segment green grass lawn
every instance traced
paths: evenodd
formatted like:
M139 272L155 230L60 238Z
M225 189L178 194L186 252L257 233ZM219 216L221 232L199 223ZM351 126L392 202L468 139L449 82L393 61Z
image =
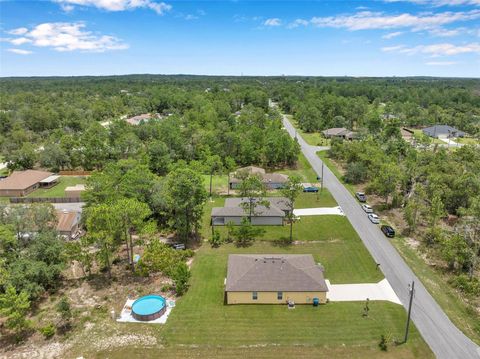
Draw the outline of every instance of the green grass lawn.
M318 182L316 178L317 178L317 174L315 172L311 167L308 161L301 152L300 154L295 168L280 169L273 172L285 174L289 176L295 175L300 177L303 182L307 182L314 183Z
M347 183L343 180L343 176L340 172L337 167L328 156L328 152L326 151L320 151L316 153L318 156L324 163L334 174L349 191L350 192L354 195L356 191L355 192L355 187L351 184Z
M310 244L293 247L287 250L274 247L269 243L262 242L248 248L237 248L232 245L226 245L214 250L204 245L197 254L192 269L191 286L187 295L178 301L163 331L164 343L168 345L221 346L232 347L256 345L313 346L325 346L332 348L347 346L353 349L357 347L376 349L381 334L400 339L403 333L406 316L403 307L385 302L375 302L370 304L370 313L368 318L362 318L364 302L332 303L315 308L307 305L298 307L294 310L288 310L286 306L270 305L224 305L223 288L224 278L226 274L227 256L231 253L312 253L316 256L323 252L323 246ZM420 354L430 356L431 354L417 331L413 329L409 344L410 350Z
M328 275L330 280L334 283L348 283L377 282L383 278L382 273L376 269L376 264L346 217L331 215L325 216L303 216L293 227L293 240L303 242L300 253L305 250L314 251L316 260L320 262L327 268L331 269ZM289 225L283 226L258 226L266 231L259 240L267 245L274 244L282 237L289 237ZM204 238L211 238L210 215L212 207L223 206L225 198L215 198L213 202L208 202L205 210L202 228L202 234ZM302 199L307 206L302 208L317 207L313 199ZM215 228L225 238L227 234L227 226L216 226ZM295 251L298 246L291 246L286 250ZM314 198L314 194L309 193L302 196ZM286 249L277 249L283 251Z
M39 189L29 194L27 197L65 197L65 188L69 186L73 186L77 184L83 184L87 181L83 177L65 176L61 176L58 184L51 188L47 189Z
M330 144L330 140L325 138L324 138L323 134L319 132L315 132L309 133L303 131L298 125L297 121L295 121L291 115L286 116L288 117L290 121L294 126L297 132L297 134L301 136L309 145L320 146L329 146Z
M228 189L228 175L216 175L212 176L212 193L226 193ZM205 188L209 193L210 185L210 175L202 175L203 180Z
M474 138L458 138L454 141L461 144L470 145L480 145L480 140L478 140Z

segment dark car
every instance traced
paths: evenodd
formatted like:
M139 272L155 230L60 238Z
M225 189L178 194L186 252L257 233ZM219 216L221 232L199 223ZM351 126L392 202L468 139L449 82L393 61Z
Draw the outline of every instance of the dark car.
M381 228L382 232L384 233L386 237L393 238L395 236L395 232L393 228L390 226L386 225L382 225Z
M318 192L319 190L319 188L314 186L307 186L309 187L304 187L303 190L303 192Z
M366 193L360 192L356 192L355 195L357 199L361 202L366 202L367 198L365 194Z

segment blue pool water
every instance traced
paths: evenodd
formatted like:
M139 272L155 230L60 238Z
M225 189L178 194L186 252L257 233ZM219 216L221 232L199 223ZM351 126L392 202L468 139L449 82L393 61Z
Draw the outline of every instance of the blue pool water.
M156 295L149 295L142 297L135 301L132 305L132 311L139 315L149 315L154 314L160 311L165 306L166 302L164 298L160 296Z

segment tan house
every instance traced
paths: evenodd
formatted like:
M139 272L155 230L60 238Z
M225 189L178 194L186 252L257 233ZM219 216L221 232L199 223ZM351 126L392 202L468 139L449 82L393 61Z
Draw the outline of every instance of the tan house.
M70 198L80 198L82 193L85 191L85 185L83 184L77 184L74 186L69 186L65 188L65 197Z
M235 255L231 254L228 259L227 277L225 283L225 294L227 304L284 304L292 302L296 304L313 304L317 299L319 303L327 303L326 294L328 290L323 273L323 268L315 262L311 254L267 254Z
M22 197L27 195L39 188L50 188L57 184L60 176L54 174L50 172L33 170L27 170L23 171L15 171L8 177L0 181L0 197Z
M57 220L57 230L61 236L67 239L75 239L79 234L79 228L81 217L80 212L61 210L56 212Z
M249 175L254 175L260 178L267 189L278 189L284 187L288 180L288 176L283 174L275 173L266 173L265 169L259 167L251 166L246 166L248 167L241 168L234 172L230 173L229 185L230 189L238 189L242 181L242 176Z

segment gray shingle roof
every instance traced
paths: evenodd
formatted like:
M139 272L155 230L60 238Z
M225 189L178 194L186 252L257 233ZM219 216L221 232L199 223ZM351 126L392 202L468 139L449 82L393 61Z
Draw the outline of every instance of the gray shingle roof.
M265 206L259 204L255 209L255 217L285 217L285 211L289 209L287 205L288 200L284 197L267 197L262 199L269 202L269 209ZM216 207L212 208L211 215L213 217L222 216L239 217L248 216L244 209L240 206L242 202L243 203L249 200L246 198L235 197L237 198L226 198L224 207Z
M228 260L228 270L226 284L226 291L290 291L294 292L313 291L327 292L328 288L325 282L322 268L315 263L311 254L264 254L238 255L230 254Z
M465 132L459 130L451 126L447 125L436 125L434 126L428 127L422 130L424 134L425 134L431 137L436 137L446 135L456 136L460 137L465 136Z

